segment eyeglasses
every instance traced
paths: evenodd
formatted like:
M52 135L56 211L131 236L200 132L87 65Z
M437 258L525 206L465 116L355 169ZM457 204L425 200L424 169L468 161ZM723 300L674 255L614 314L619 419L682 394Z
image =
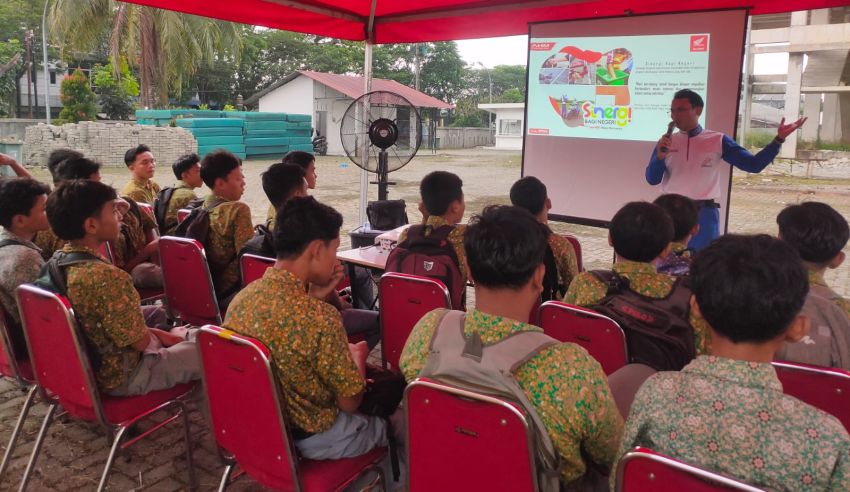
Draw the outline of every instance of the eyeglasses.
M670 110L670 114L685 113L693 110L693 108L688 108L681 107L677 108L671 108Z

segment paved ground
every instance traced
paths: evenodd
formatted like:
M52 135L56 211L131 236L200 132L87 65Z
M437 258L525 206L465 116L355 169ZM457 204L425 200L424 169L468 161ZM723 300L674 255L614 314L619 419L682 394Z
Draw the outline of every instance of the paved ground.
M776 234L775 215L787 204L807 200L817 200L829 203L846 216L850 216L850 163L833 162L813 169L814 179L805 179L805 166L798 164L777 164L761 175L735 174L731 207L730 230L736 232ZM391 198L406 199L411 222L417 221L418 183L422 176L435 169L454 171L463 178L468 216L490 203L508 203L507 193L512 182L520 176L519 154L482 150L443 152L436 156L424 155L390 177L398 183L391 191ZM106 440L96 427L75 422L57 422L52 427L43 449L30 490L90 490L95 488L108 451ZM164 430L130 448L130 462L118 459L110 480L111 490L184 490L187 484L182 436L178 424L174 423ZM359 170L342 157L321 157L319 161L317 198L336 207L345 216L344 230L356 228L357 219ZM214 490L223 467L218 460L213 440L198 412L192 412L192 434L195 440L194 458L202 490ZM601 268L610 263L613 252L607 245L605 230L562 224L552 224L554 230L574 233L582 240L586 268ZM21 444L16 450L6 478L0 485L0 491L14 490L23 471L45 407L37 404L26 424ZM0 449L4 449L23 400L23 393L10 381L0 381ZM255 223L264 220L267 204L261 190L259 175L271 161L250 161L245 164L248 186L244 200L252 207ZM828 272L827 279L842 295L850 295L850 265ZM126 181L126 170L116 168L105 170L105 181L120 186ZM244 476L230 490L263 490ZM157 176L160 183L169 183L169 170L162 163ZM36 173L43 178L46 173L42 170Z

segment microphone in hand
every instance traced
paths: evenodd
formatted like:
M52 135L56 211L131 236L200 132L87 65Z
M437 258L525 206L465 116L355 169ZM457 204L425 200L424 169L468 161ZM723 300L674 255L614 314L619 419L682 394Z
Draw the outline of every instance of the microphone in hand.
M667 139L671 138L673 131L675 127L675 122L671 121L668 125L667 131L665 135ZM669 150L666 145L661 145L660 150L661 152L666 154Z

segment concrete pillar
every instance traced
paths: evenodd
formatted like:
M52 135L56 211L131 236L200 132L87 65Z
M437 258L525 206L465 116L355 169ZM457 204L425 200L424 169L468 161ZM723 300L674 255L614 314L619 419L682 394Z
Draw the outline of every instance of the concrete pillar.
M804 94L803 115L808 118L807 122L801 129L801 138L805 141L814 141L818 139L820 115L821 115L821 94ZM821 138L823 138L823 129L820 130Z

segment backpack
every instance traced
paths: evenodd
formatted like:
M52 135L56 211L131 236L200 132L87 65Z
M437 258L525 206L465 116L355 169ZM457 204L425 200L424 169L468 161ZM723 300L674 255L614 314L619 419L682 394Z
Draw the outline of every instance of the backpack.
M426 236L424 231L431 226L415 225L407 229L407 237L394 248L388 256L385 271L416 275L440 280L446 287L450 294L452 308L456 309L465 310L465 293L466 287L459 269L459 261L453 247L447 238L455 227L447 225L434 229Z
M206 250L209 245L210 223L210 215L212 210L218 206L227 202L216 198L211 205L207 207L199 206L193 208L190 214L179 224L174 233L175 236L194 239L200 242Z
M238 254L240 257L244 254L252 254L265 257L272 258L276 257L273 241L273 234L265 224L259 224L254 227L255 236L247 241Z
M544 302L552 300L561 300L565 293L565 289L559 282L557 266L552 248L547 245L545 259L544 257L545 272L543 280L543 290L541 296L541 301Z
M58 294L66 298L68 297L65 268L69 266L82 263L103 260L97 256L86 252L78 251L67 253L59 250L44 264L38 278L32 283L37 287ZM93 370L96 374L102 365L102 359L98 350L82 329L85 344L88 356ZM81 321L74 312L78 326L83 327Z
M177 188L171 187L167 187L159 191L154 199L153 208L154 216L157 226L160 231L166 231L166 218L171 199Z
M549 435L536 410L514 377L516 370L543 350L559 342L541 332L534 331L515 333L491 345L484 345L477 331L467 338L464 333L465 312L455 310L443 310L443 316L435 329L430 342L430 354L419 376L434 379L453 386L507 400L522 407L527 415L533 437L533 448L538 475L538 490L542 492L557 492L560 487L560 474L562 464Z
M695 357L694 329L689 322L689 301L692 293L689 282L683 277L677 279L668 295L664 298L656 299L639 294L630 289L628 280L612 271L592 271L594 276L608 285L607 295L592 309L616 321L625 332L630 361L647 365L659 371L677 371L681 369Z
M658 274L659 273L664 273L673 276L689 276L690 272L690 267L693 260L692 256L693 250L689 248L678 252L671 253L656 264Z

